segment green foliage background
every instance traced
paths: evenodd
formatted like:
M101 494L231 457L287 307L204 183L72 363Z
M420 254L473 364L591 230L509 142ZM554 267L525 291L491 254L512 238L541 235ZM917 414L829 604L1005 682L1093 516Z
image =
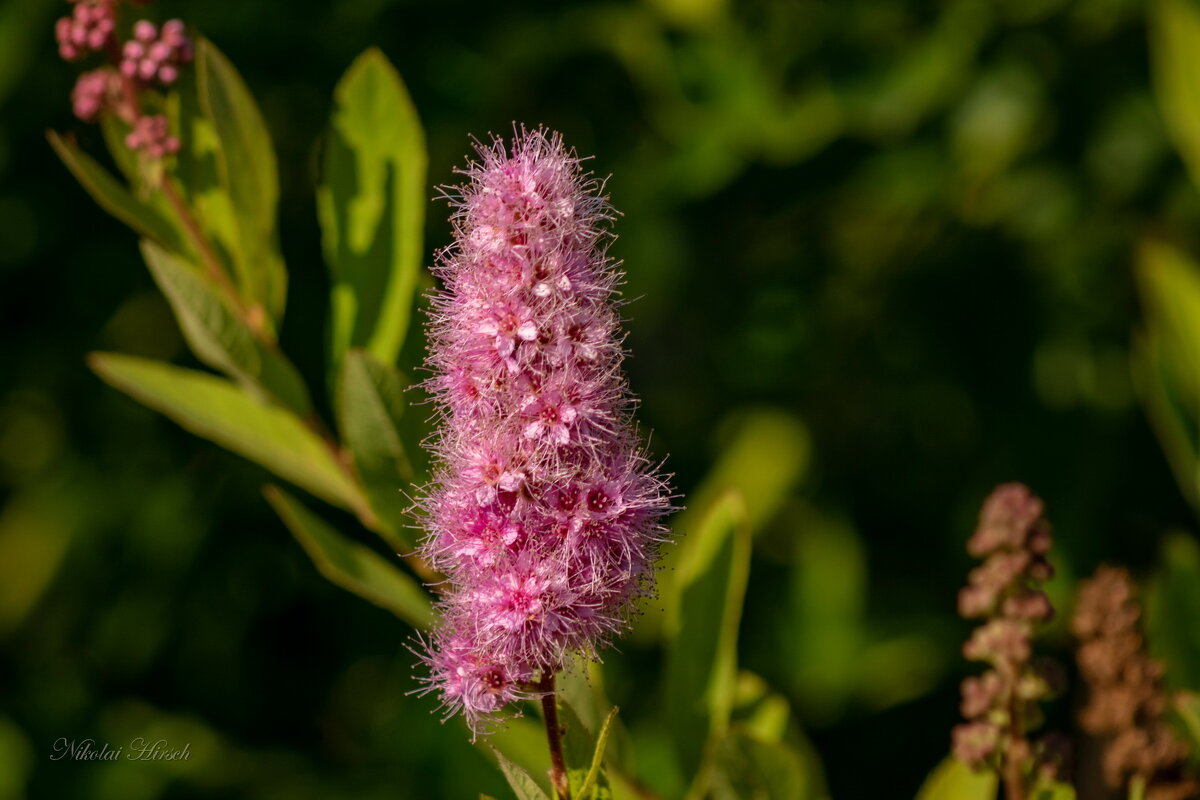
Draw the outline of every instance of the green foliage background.
M1139 313L1132 268L1139 241L1153 233L1200 253L1200 197L1168 140L1152 88L1145 5L1134 0L1022 0L566 3L241 2L162 0L148 11L194 23L236 63L263 109L281 169L281 242L291 277L282 341L311 387L324 386L328 286L313 194L335 81L364 48L378 44L401 71L425 127L432 185L453 181L473 134L508 133L514 120L557 128L604 176L621 218L613 254L626 261L631 384L643 399L640 418L694 511L714 502L722 484L743 483L755 539L739 645L740 663L784 696L821 757L834 798L910 796L946 750L962 673L954 596L969 564L962 548L980 500L996 482L1023 479L1046 499L1057 536L1058 599L1102 558L1152 569L1165 531L1195 524L1135 396L1128 356ZM128 232L92 205L45 143L44 129L75 130L82 148L98 156L102 133L71 120L68 93L77 69L56 59L51 29L65 2L9 0L0 9L0 759L0 798L343 798L504 796L503 779L456 723L440 725L429 699L414 698L408 627L323 580L261 497L266 472L186 433L98 381L83 354L100 348L195 365ZM635 757L651 784L671 795L684 778L657 767L670 744L664 720L637 713L660 703L662 656L648 644L658 607L605 666L606 689L643 745ZM193 759L173 765L50 762L57 737L116 742L159 735L192 745ZM449 239L443 205L427 208L425 260ZM419 337L410 336L399 366L419 363ZM1060 626L1050 648L1070 644Z

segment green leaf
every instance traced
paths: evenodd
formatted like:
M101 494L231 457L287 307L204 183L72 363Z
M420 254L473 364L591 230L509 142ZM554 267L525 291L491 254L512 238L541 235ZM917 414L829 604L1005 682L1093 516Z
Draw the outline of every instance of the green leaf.
M693 795L701 793L704 781L700 767L727 730L734 698L737 673L737 638L743 600L749 574L751 539L744 502L740 493L732 490L717 501L691 535L694 539L685 559L680 562L674 574L673 604L667 608L666 630L667 636L666 696L668 716L679 761L685 775L698 775Z
M820 789L820 782L811 780L806 774L801 757L782 743L764 741L745 732L738 731L725 738L718 746L710 796L715 800L741 800L746 797L761 800L816 800L824 796Z
M540 718L521 717L511 720L484 739L476 738L473 743L480 749L487 751L499 750L509 760L530 774L547 775L550 768L550 763L545 730Z
M174 92L169 95L168 112L174 129L179 131L181 150L176 156L174 172L192 214L218 259L229 273L240 277L238 262L234 255L240 252L238 223L235 218L234 206L222 172L221 146L215 127L202 108L196 70L184 70Z
M415 289L422 264L427 155L421 123L400 76L380 50L373 48L363 53L346 72L335 90L335 105L325 152L323 178L317 195L324 250L332 279L331 350L335 366L349 348L364 347L383 363L394 364L409 327Z
M1149 584L1146 595L1146 630L1149 647L1153 656L1162 660L1166 668L1165 680L1170 689L1200 691L1200 546L1193 537L1183 533L1175 533L1164 539L1159 567Z
M1146 330L1135 342L1134 375L1137 388L1185 496L1200 510L1200 462L1197 458L1197 448L1200 444L1200 284L1200 267L1179 249L1155 240L1147 240L1139 247L1136 275L1145 310Z
M347 539L292 497L275 486L268 486L265 490L267 499L306 552L322 575L332 582L389 611L416 628L427 628L432 620L431 598L416 580L370 549Z
M1200 763L1200 693L1194 692L1179 692L1173 697L1172 706L1180 724L1178 729L1189 742L1193 763Z
M262 391L302 417L311 414L311 404L306 387L295 368L278 349L265 345L258 339L217 288L197 267L171 255L145 239L142 244L143 255L154 279L166 297L193 352L204 363L223 372L256 391Z
M608 738L611 726L618 712L618 708L614 706L605 719L596 738L595 748L593 753L589 770L578 792L579 800L595 800L599 790L603 785L602 767Z
M237 233L237 248L234 261L238 282L247 298L262 305L272 319L278 321L282 316L286 299L287 273L279 251L276 218L278 198L278 182L276 158L266 124L258 107L240 75L224 55L209 40L201 39L197 46L196 69L200 102L205 118L211 123L219 145L216 150L218 174L230 199Z
M1194 182L1200 185L1200 8L1188 0L1154 0L1150 5L1149 18L1154 81L1159 103L1168 132L1188 168Z
M208 374L142 358L108 353L94 353L89 358L89 365L102 379L146 405L164 414L188 430L253 461L320 498L350 510L360 508L362 501L357 489L337 463L329 447L291 412L277 406L265 404L228 380Z
M509 760L498 750L491 748L507 781L515 793L518 800L550 800L549 796L527 772L519 766Z
M185 252L185 245L173 223L157 209L138 200L101 165L74 145L62 139L55 132L48 132L48 136L51 146L83 187L103 209L141 235L174 252Z
M952 757L948 757L939 764L929 776L917 794L916 800L996 800L998 788L998 777L993 771L986 769L976 772L962 762Z
M1145 780L1142 776L1134 776L1130 781L1128 796L1129 800L1145 800L1146 789Z
M718 459L700 486L689 495L688 508L677 515L672 522L677 544L666 552L662 564L664 572L669 572L686 559L698 540L696 532L714 505L730 490L737 490L743 498L751 531L758 531L777 514L807 471L811 453L811 440L806 428L794 417L776 410L761 409L751 412L738 420ZM645 638L657 632L664 622L659 608L670 608L677 600L672 596L677 584L665 581L662 587L662 604L647 607L634 632Z
M371 508L378 521L378 531L397 553L412 550L412 542L406 534L408 499L401 489L413 483L414 475L402 442L399 426L405 407L404 395L405 381L396 369L378 360L367 351L353 348L345 357L338 386L337 411L340 433L352 456Z

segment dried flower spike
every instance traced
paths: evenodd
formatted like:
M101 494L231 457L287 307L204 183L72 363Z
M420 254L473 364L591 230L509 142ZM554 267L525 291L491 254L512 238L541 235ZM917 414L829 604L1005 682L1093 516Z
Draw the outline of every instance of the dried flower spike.
M649 590L658 546L667 534L660 521L670 508L668 485L643 452L631 420L632 401L620 369L623 353L616 304L620 274L606 252L612 211L594 181L555 133L518 129L508 147L500 140L477 146L480 161L466 168L467 185L451 190L455 243L440 255L436 271L445 289L434 297L428 364L435 374L427 383L442 416L436 448L440 466L422 504L428 533L422 552L450 581L440 600L441 619L425 659L431 669L426 691L438 691L448 715L461 711L475 732L484 730L534 681L562 668L573 652L595 657L602 644L625 627L635 599Z
M1184 800L1200 796L1200 782L1184 773L1189 750L1162 719L1167 702L1161 684L1163 666L1145 655L1139 623L1141 612L1131 578L1125 570L1101 566L1092 578L1081 584L1071 628L1080 641L1077 653L1078 666L1089 690L1088 702L1078 717L1083 730L1105 739L1103 766L1105 782L1116 790L1135 778L1144 783L1146 800Z
M1037 704L1061 690L1060 670L1051 662L1033 662L1032 639L1036 625L1049 619L1054 611L1040 585L1054 573L1046 557L1052 541L1042 502L1020 483L999 486L984 502L976 531L968 542L968 552L986 560L969 574L969 585L959 592L958 610L963 617L985 619L962 648L965 658L988 663L990 667L979 676L963 680L961 712L968 721L953 730L953 749L957 758L976 767L987 765L1001 774L1008 798L1025 797L1026 788L1040 775L1054 772L1058 750L1044 742L1030 743L1028 733L1041 719Z

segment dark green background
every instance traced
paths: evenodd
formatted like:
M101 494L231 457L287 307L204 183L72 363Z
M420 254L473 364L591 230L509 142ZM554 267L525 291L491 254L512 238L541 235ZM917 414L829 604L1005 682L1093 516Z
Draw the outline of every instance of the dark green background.
M473 136L509 132L513 121L551 126L592 161L622 213L613 253L626 262L631 383L643 400L639 416L684 493L699 484L750 409L782 410L809 430L813 454L791 500L759 536L741 635L741 662L787 695L822 757L835 798L908 797L946 751L964 665L957 653L968 626L954 617L954 596L969 564L962 547L981 499L996 482L1022 479L1047 499L1065 580L1107 559L1148 567L1164 532L1192 520L1139 408L1129 379L1128 342L1139 313L1130 272L1133 244L1151 230L1193 239L1200 203L1164 133L1151 88L1144 8L1135 0L1011 0L581 3L405 3L386 0L161 2L148 15L183 18L214 40L234 61L264 108L282 168L281 236L292 281L282 343L314 385L321 384L327 289L313 199L317 154L335 80L361 49L379 44L403 74L428 132L431 185L452 181ZM440 726L430 699L413 698L408 628L320 578L259 495L266 473L181 430L99 382L83 365L88 350L109 349L190 362L174 323L138 257L134 236L97 209L52 155L44 130L74 131L89 152L101 152L100 132L71 118L68 95L78 68L57 60L51 28L66 2L7 0L0 8L0 676L0 798L456 798L506 790L457 722ZM174 768L50 761L57 737L122 742L153 730L210 755ZM635 728L658 689L658 655L634 640L610 661L610 690ZM444 203L431 204L425 257L448 242ZM846 571L814 575L803 559L816 550ZM1047 646L1066 650L1061 628Z

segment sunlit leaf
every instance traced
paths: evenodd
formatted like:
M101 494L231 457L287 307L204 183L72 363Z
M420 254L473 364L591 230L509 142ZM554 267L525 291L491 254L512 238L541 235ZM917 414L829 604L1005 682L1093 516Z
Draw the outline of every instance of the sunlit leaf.
M780 510L807 470L811 454L811 440L806 428L795 418L779 411L760 409L749 412L736 422L726 444L700 486L688 494L687 508L671 519L677 544L664 552L663 571L668 572L688 558L698 539L696 532L713 506L730 490L737 490L743 498L751 532L758 531ZM646 608L635 629L635 634L645 638L659 631L663 621L660 608L670 608L676 601L673 596L677 582L664 581L661 587L663 602Z
M527 772L519 766L509 760L493 747L493 752L508 783L515 793L518 800L550 800L549 796Z
M103 209L133 229L139 234L174 252L184 252L185 245L173 223L154 207L138 200L102 166L71 143L63 139L53 132L48 132L48 138L55 151L83 187Z
M577 794L581 800L594 800L599 790L607 787L602 770L607 742L612 723L618 712L617 708L613 707L605 719L596 738L595 746L589 769Z
M325 255L332 277L331 349L335 365L349 348L364 347L383 363L394 364L409 327L415 286L422 265L424 212L426 200L426 150L420 121L399 74L380 50L373 48L360 55L335 89L335 106L325 150L323 179L317 194Z
M737 673L737 640L742 606L749 573L751 540L744 502L739 492L731 491L717 501L692 532L693 541L686 558L679 563L674 574L673 602L667 609L666 631L667 639L666 696L669 720L679 761L685 775L698 775L702 763L727 730L734 698Z
M430 596L415 579L370 549L346 538L292 497L276 487L268 486L265 491L268 500L319 570L328 580L385 609L417 628L426 628L432 620L432 608Z
M1169 133L1191 174L1194 182L1200 183L1200 7L1189 0L1153 0L1149 5L1149 15L1154 82L1160 107Z
M262 344L217 288L196 266L187 263L147 241L143 241L142 251L151 273L170 304L190 347L201 361L252 388L265 393L301 416L311 414L311 405L306 387L294 366L275 347Z
M239 232L232 198L223 175L220 141L213 123L205 114L199 94L199 81L195 70L183 70L176 88L169 97L168 112L174 129L178 131L182 148L175 158L174 172L191 213L220 263L240 280L242 275L236 256L240 253Z
M1159 567L1151 580L1146 593L1146 615L1147 639L1152 654L1163 661L1166 667L1165 681L1171 689L1200 691L1200 547L1193 536L1175 532L1164 541Z
M396 552L409 552L413 547L408 533L410 494L406 493L413 483L414 475L401 438L399 422L405 412L404 379L396 369L379 361L367 351L354 348L344 358L337 390L337 410L340 433L352 456L371 508L378 521L377 528Z
M144 404L164 414L185 428L259 464L324 500L352 510L361 506L361 498L344 470L339 467L330 448L290 411L257 399L232 382L216 376L151 360L111 353L94 353L89 358L90 367L104 380Z
M987 769L975 771L962 762L952 757L948 757L939 764L928 777L918 793L915 800L996 800L998 788L998 776L992 771Z
M286 297L287 273L279 251L277 227L278 180L276 158L267 127L258 106L235 68L211 42L202 39L197 43L196 70L201 108L214 129L219 145L215 152L219 174L230 198L238 237L238 247L234 259L239 284L247 298L257 302L277 321L282 317Z
M1136 275L1145 310L1146 330L1135 340L1134 361L1135 384L1185 496L1200 509L1200 463L1197 458L1200 421L1200 267L1181 250L1165 243L1149 240L1139 247Z

